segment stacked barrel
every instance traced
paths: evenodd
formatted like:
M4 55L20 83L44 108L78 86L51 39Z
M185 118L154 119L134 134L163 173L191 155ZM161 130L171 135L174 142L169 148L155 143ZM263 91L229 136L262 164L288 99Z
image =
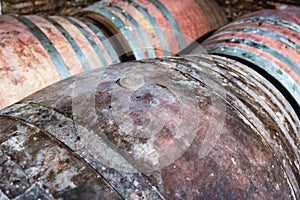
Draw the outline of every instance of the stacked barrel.
M1 22L7 27L2 32L3 50L0 58L6 70L2 77L14 77L17 86L20 80L27 81L27 77L18 78L18 71L31 72L39 71L40 75L31 73L32 79L28 85L41 84L43 80L65 79L51 85L0 111L0 172L4 178L0 179L0 199L223 199L300 199L300 142L299 53L300 8L289 7L278 10L266 10L247 15L221 28L203 42L203 46L193 45L180 52L185 47L198 37L225 23L223 16L214 12L213 3L206 1L182 1L179 6L178 1L112 1L100 2L81 11L73 17L3 16ZM66 78L71 75L100 66L104 67ZM172 56L183 52L190 54L182 56ZM207 20L201 24L203 13ZM115 65L105 67L110 62ZM136 61L118 63L135 59Z
M150 1L143 0L139 1L122 1L100 2L83 10L76 17L61 17L55 16L43 17L30 15L26 16L0 16L1 57L0 70L1 81L0 92L0 104L1 108L23 98L33 92L64 78L87 70L125 61L136 59L151 58L159 56L176 54L180 49L185 47L195 39L225 24L226 20L219 10L215 12L218 8L216 4L209 0L189 1Z
M250 65L264 75L277 86L293 104L297 104L295 109L299 111L300 101L300 17L300 9L296 7L285 7L280 10L264 10L249 14L225 26L216 32L202 44L208 52L234 58L249 65Z
M0 197L12 199L35 199L40 198L61 199L195 199L299 199L299 143L300 121L290 104L274 86L258 73L239 62L219 56L198 55L194 56L162 58L123 63L91 71L68 78L50 86L5 109L0 112L1 173L4 179L0 180ZM126 114L126 101L131 101L130 108ZM127 132L126 127L134 126L131 132ZM159 129L151 125L161 125Z
M136 59L151 58L164 55L173 55L177 53L200 36L220 27L226 23L226 19L220 9L213 1L205 0L170 1L164 0L156 1L158 0L148 1L139 0L129 1L120 1L116 0L110 1L106 0L97 3L84 9L80 13L85 17L95 20L109 28L110 33L113 35L121 34L130 47ZM124 43L120 46L126 46Z
M37 16L31 15L29 16L1 16L1 31L0 35L2 44L0 53L1 61L1 107L9 104L23 97L56 81L81 72L97 67L106 66L112 62L111 55L115 62L119 62L113 48L103 33L94 25L88 22L83 22L74 18L52 17L44 18Z

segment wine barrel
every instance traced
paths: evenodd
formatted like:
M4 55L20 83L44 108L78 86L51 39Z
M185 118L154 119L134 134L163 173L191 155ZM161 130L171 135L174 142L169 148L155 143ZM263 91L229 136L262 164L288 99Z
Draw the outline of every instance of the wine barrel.
M211 0L178 0L174 1L160 0L153 0L149 1L143 0L137 0L131 1L125 0L121 1L115 0L105 0L83 9L77 14L94 20L107 28L108 34L117 35L125 41L129 43L129 49L132 49L135 59L151 58L159 56L163 56L174 55L189 44L194 40L219 27L223 26L227 21L225 16L216 3ZM121 46L126 46L121 40Z
M280 92L268 81L255 71L236 61L219 56L198 55L194 56L161 58L124 63L83 73L63 80L35 93L19 102L0 111L0 142L1 146L0 169L3 179L0 179L0 197L8 199L64 198L99 199L258 199L298 199L300 194L299 165L299 143L300 121L292 107Z
M184 35L194 38L220 26L226 21L221 12L212 12L219 7L212 2L207 0L204 1L178 1L170 3L154 1L128 2L117 1L113 3L101 2L84 10L89 11L81 16L86 18L72 17L59 17L55 16L43 17L31 15L25 16L1 16L0 35L1 39L0 56L0 75L2 82L0 89L0 109L11 104L33 92L59 80L95 67L99 67L128 60L166 55L170 55L170 51L178 50L170 46L178 44L172 40L177 36L176 41L180 41L183 47L189 38ZM90 10L96 8L95 12L108 14L119 20L119 30L115 31L106 26L106 22L91 20ZM122 35L116 34L125 29L128 31ZM30 8L30 3L23 2L19 5L26 5ZM166 40L165 34L174 36ZM196 18L197 25L190 26ZM182 21L179 21L178 14L182 15ZM207 20L200 23L204 16ZM174 30L162 31L166 28ZM96 14L98 19L101 14ZM37 1L34 3L46 3ZM103 9L97 6L102 5ZM11 3L21 3L17 1ZM132 27L136 29L131 31Z
M261 72L266 74L279 82L288 92L293 97L296 104L300 105L300 19L300 8L294 7L287 7L277 10L264 10L246 15L240 19L225 26L218 31L212 36L206 40L203 44L208 52L228 56L254 64Z
M1 40L0 63L0 71L1 83L0 90L1 108L23 98L31 93L69 76L94 68L120 62L114 48L103 32L96 26L87 21L83 21L70 17L56 17L58 16L42 17L33 15L23 16L8 16L4 15L0 17L0 36Z

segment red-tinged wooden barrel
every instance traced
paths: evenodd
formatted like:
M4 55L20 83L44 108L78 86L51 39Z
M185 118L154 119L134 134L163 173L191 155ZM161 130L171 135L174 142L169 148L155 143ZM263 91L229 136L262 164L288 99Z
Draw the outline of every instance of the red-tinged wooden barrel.
M299 142L300 122L293 108L280 92L265 78L250 68L236 61L220 56L199 55L195 56L161 58L124 63L83 73L56 83L0 111L0 170L3 177L0 181L0 197L4 199L35 199L39 198L66 199L225 199L299 199Z
M62 79L75 74L97 67L106 66L113 63L119 63L120 61L112 45L103 32L96 26L89 22L69 17L64 18L55 16L43 17L33 15L25 16L6 16L4 15L0 17L0 38L1 43L0 50L0 75L1 79L0 92L0 97L1 101L0 106L2 108L23 98L31 93Z
M1 52L0 75L3 80L0 89L0 109L56 81L92 68L104 66L121 61L166 55L170 54L185 46L190 40L206 33L224 24L226 20L221 11L214 12L219 7L214 3L208 0L202 1L176 1L172 3L155 1L151 2L141 0L129 3L124 1L100 2L82 12L84 19L76 17L43 17L31 15L27 16L1 16L0 35L2 41ZM118 25L114 24L110 27L105 21L117 21ZM98 13L105 13L109 15L102 16ZM97 7L102 4L103 9ZM122 34L116 35L120 30ZM96 12L90 12L93 8ZM194 19L197 23L193 25Z
M300 105L300 21L300 8L294 7L284 7L280 10L264 10L249 14L223 27L203 43L208 52L228 56L239 60L245 62L245 61L255 65L258 70L263 73L271 79L275 79L284 90L287 90L287 95L292 96L294 103Z
M225 16L216 3L211 0L178 0L174 1L160 0L150 0L152 1L141 0L127 1L108 0L99 2L80 11L79 15L95 20L100 24L106 27L108 31L112 36L119 35L120 38L126 38L122 40L127 42L136 59L151 58L159 56L174 55L184 48L194 40L219 27L223 26L227 21ZM125 46L123 43L121 46Z

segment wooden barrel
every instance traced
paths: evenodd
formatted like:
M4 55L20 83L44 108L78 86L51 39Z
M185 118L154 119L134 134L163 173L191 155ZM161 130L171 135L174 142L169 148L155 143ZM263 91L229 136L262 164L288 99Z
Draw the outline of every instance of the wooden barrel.
M0 181L0 198L5 199L14 198L25 199L49 198L60 199L238 199L298 199L300 194L299 185L299 143L300 121L292 107L280 92L261 75L244 65L228 58L217 56L199 56L173 57L129 62L87 72L58 82L0 111L0 169L3 177ZM149 124L163 125L157 130L147 137L142 137ZM137 126L129 132L121 128L125 119L127 126ZM132 135L135 130L139 135Z
M178 0L174 1L160 0L153 0L149 1L143 0L137 0L131 1L125 0L121 1L115 0L105 0L83 9L78 15L95 20L106 27L108 31L112 36L118 34L120 38L126 38L122 41L128 42L129 48L133 53L136 59L151 58L165 55L174 55L184 48L194 40L219 27L223 26L227 21L223 13L215 2L211 0ZM126 46L124 43L120 46Z
M124 1L100 2L82 11L83 19L76 17L43 17L31 15L25 16L1 16L0 35L1 39L0 66L0 75L3 81L0 87L0 109L26 96L31 93L59 80L86 70L124 61L129 60L168 55L185 46L188 41L224 24L226 20L222 15L222 11L214 12L218 8L216 4L210 1L177 1L172 3L155 1L151 2L141 0L129 3ZM25 2L10 2L25 8L32 8L31 3L44 5L45 1ZM115 21L112 28L106 24L110 20ZM98 13L105 13L104 17ZM191 25L195 19L197 23ZM201 21L204 16L206 21Z
M62 79L87 70L115 63L119 63L120 61L112 45L103 32L96 26L89 22L69 17L64 18L55 16L49 17L41 17L32 15L26 16L6 16L4 15L0 17L0 38L1 43L0 60L0 73L1 81L0 90L1 108L23 98L31 93Z
M293 97L296 104L300 105L300 19L300 9L295 7L288 7L280 10L264 10L247 15L238 20L231 23L223 27L203 43L208 52L223 55L229 56L242 61L246 61L257 66L257 69L268 76L275 78L288 92Z

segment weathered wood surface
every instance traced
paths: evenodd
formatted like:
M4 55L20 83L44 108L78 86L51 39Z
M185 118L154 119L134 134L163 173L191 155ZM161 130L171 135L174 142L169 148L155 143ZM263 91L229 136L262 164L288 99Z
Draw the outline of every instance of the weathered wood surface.
M34 94L20 102L1 111L0 136L0 172L5 179L0 179L0 197L24 199L34 199L38 198L53 199L61 198L70 199L79 197L93 199L105 198L114 199L222 199L299 199L299 142L300 122L292 108L280 93L266 80L254 71L235 61L214 55L214 61L206 56L190 56L182 58L165 58L125 63L75 76L64 80ZM157 130L150 124L163 125ZM154 128L153 134L145 135Z

